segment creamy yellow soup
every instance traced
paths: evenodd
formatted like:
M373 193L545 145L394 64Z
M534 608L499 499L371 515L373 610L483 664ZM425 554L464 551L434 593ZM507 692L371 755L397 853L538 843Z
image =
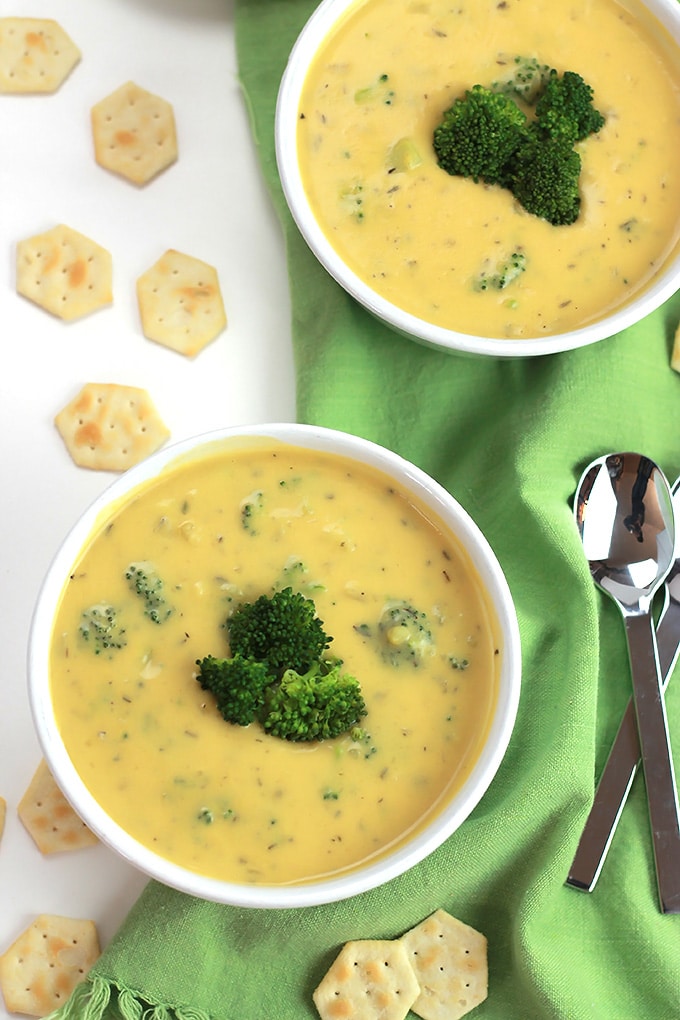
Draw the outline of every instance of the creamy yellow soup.
M236 883L283 884L337 874L385 852L430 820L467 778L485 739L497 697L499 663L496 624L481 583L464 552L425 508L394 489L389 479L352 461L282 444L226 450L167 470L101 522L74 565L57 608L50 662L50 684L58 726L69 754L84 783L113 819L138 841L183 867ZM369 712L361 722L365 732L312 743L295 743L266 734L257 721L245 727L225 722L196 678L198 658L229 655L225 621L236 605L288 585L312 598L345 670L359 679ZM376 625L387 602L405 599L423 614L433 642L417 664L396 664L377 639ZM142 562L163 581L162 600L151 615L126 578L130 565ZM116 622L106 648L97 649L87 620L93 606Z
M299 108L298 149L303 183L318 221L334 248L357 275L370 283L381 296L426 321L462 332L500 338L540 337L585 326L641 294L678 250L680 242L680 178L675 169L680 149L680 51L665 30L636 4L611 0L507 0L480 0L453 4L446 0L366 0L353 7L323 43L304 84ZM474 84L490 85L509 74L514 56L534 57L558 71L576 71L594 88L594 103L607 119L604 128L577 145L582 159L580 215L574 225L555 226L523 210L507 190L448 175L437 163L432 146L432 131L454 99ZM526 270L506 288L479 290L479 274L491 275L517 251L526 259Z

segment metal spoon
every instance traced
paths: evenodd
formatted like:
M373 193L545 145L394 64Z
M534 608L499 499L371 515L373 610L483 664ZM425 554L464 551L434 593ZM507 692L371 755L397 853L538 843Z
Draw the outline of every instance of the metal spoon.
M579 890L591 892L595 887L634 779L640 764L640 749L634 705L631 698L627 706L596 789L594 799L565 883ZM680 653L680 552L676 557L665 582L665 598L656 627L656 637L660 670L665 691ZM676 522L680 520L680 478L672 488L673 502Z
M648 458L634 453L621 453L600 457L586 469L579 483L575 504L575 517L593 578L599 587L614 600L622 613L628 645L637 729L646 784L660 902L663 913L680 913L680 825L677 794L651 609L654 594L670 569L674 558L675 531L671 490L661 470Z

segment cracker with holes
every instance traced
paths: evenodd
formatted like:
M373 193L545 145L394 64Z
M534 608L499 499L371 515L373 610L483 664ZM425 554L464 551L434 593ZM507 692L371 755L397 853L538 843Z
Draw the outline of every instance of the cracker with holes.
M46 232L20 241L17 246L16 263L16 288L19 293L47 311L65 321L78 319L112 303L112 259L108 251L86 236L63 224L59 224Z
M487 939L480 933L440 908L401 937L400 941L406 949L421 990L412 1007L413 1012L425 1020L458 1020L486 999L488 987L487 952Z
M137 296L143 332L146 337L189 357L194 357L226 328L227 322L218 276L214 267L192 256L170 249L137 280Z
M164 99L129 81L91 108L91 121L95 158L100 166L138 185L145 185L178 159L178 149L176 128L172 105Z
M41 853L48 855L59 852L74 850L94 845L98 842L97 838L75 812L58 787L46 762L42 759L18 806L18 816Z
M419 995L419 985L409 961L408 953L401 942L393 940L357 940L346 943L313 994L313 1000L322 1020L403 1020Z
M44 914L38 916L33 922L0 957L0 986L8 1011L42 1018L64 1004L76 986L87 974L100 955L98 933L93 921Z
M1 17L0 22L0 93L51 93L56 91L68 76L81 58L80 51L57 21L49 19L26 17Z
M77 465L94 470L123 471L136 464L163 445L170 434L147 391L141 388L112 383L87 383L70 403L55 416L55 424L72 458Z

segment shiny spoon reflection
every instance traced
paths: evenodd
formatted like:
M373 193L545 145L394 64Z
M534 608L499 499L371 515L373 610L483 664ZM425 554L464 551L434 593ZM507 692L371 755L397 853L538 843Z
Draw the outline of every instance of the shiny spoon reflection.
M586 469L579 483L574 508L576 521L593 579L601 589L613 599L622 613L628 645L636 720L648 800L660 903L663 913L680 913L680 829L677 794L651 609L653 597L674 562L675 530L671 490L662 472L650 459L634 453L619 453L598 458Z

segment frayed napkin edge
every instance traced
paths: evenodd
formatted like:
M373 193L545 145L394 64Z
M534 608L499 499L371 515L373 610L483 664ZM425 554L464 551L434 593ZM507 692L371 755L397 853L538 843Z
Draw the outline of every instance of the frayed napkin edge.
M150 1002L139 993L97 975L82 981L74 990L68 1001L44 1020L216 1020L209 1013L186 1006L176 1006Z

